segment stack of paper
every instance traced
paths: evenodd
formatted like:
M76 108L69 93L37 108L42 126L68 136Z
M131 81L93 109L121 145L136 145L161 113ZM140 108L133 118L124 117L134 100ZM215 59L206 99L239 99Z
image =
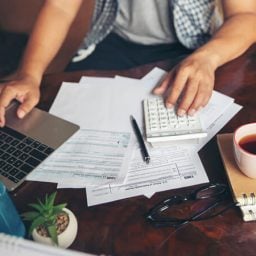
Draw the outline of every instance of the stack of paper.
M63 83L61 88L50 111L51 113L80 125L81 130L76 134L28 177L28 179L58 183L58 188L77 188L86 187L87 197L87 202L89 206L139 195L152 196L155 192L209 182L208 178L197 153L199 149L203 147L241 108L233 99L218 92L214 91L209 103L200 113L203 124L208 134L206 138L201 139L198 144L181 145L177 144L166 147L154 148L148 147L151 160L149 164L143 162L138 144L134 136L130 120L130 115L134 116L143 130L143 117L142 100L150 96L152 90L163 78L167 73L156 67L141 80L118 76L114 78L82 77L80 83Z

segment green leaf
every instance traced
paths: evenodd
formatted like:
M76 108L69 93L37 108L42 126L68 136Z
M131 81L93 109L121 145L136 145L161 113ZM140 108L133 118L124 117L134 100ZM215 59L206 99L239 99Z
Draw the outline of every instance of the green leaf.
M49 215L48 218L48 222L52 224L54 224L56 222L57 216L55 215Z
M44 225L45 221L45 218L40 216L41 217L36 218L31 224L30 228L29 229L29 234L31 235L33 230L37 228L38 226L43 225Z
M55 192L51 194L48 199L48 205L52 207L54 204L54 203L56 196L57 193Z
M35 209L39 211L40 213L44 210L43 209L40 205L33 203L32 203L28 205Z
M49 204L48 195L49 194L46 194L45 199L45 205L48 205Z
M50 225L52 226L48 226L47 229L52 240L57 246L58 244L58 239L56 227L55 225Z
M21 215L24 220L27 221L31 221L41 215L40 214L40 213L33 211L24 213Z
M61 204L60 204L53 207L54 212L56 210L63 210L63 208L64 208L68 205L65 203Z
M38 200L39 205L43 210L47 210L45 209L47 208L45 204L43 203L42 202L39 198Z

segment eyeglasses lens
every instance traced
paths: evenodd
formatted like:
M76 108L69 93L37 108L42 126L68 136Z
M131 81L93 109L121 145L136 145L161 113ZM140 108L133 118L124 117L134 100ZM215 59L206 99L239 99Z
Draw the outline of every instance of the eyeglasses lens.
M214 198L224 195L226 191L226 186L220 185L210 185L209 187L203 188L197 191L196 194L196 199Z
M165 211L161 212L161 217L165 218L169 218L175 220L188 220L190 219L199 213L203 213L206 209L210 209L216 202L216 200L211 198L207 198L209 199L199 200L185 201L179 204L168 207ZM204 213L203 216L205 217L212 213L214 213L217 207L212 207L214 208Z
M169 207L164 208L165 210L160 214L162 218L169 219L173 221L186 220L200 220L210 218L216 216L221 213L227 208L227 203L225 199L224 201L224 196L226 191L226 187L219 185L211 185L211 186L197 190L195 196L195 200L181 200L177 203L172 204L168 205Z

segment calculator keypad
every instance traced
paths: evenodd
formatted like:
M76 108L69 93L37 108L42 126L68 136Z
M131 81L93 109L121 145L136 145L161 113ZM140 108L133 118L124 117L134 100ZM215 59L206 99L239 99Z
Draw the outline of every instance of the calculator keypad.
M192 139L204 137L207 135L202 129L200 119L198 115L191 116L185 115L181 117L177 115L174 108L170 109L166 109L163 99L160 97L152 97L144 100L144 112L146 131L147 140L150 142L157 141L173 140L181 139Z

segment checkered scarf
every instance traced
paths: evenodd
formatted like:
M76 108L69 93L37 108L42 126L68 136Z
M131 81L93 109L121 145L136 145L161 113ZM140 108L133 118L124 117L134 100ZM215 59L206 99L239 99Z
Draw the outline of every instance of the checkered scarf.
M190 49L195 49L208 41L213 31L213 20L215 8L215 0L169 0L170 6L173 16L173 23L177 37L184 46ZM92 27L84 41L84 46L87 47L93 44L97 44L101 41L112 31L118 8L118 0L97 0L93 16Z

